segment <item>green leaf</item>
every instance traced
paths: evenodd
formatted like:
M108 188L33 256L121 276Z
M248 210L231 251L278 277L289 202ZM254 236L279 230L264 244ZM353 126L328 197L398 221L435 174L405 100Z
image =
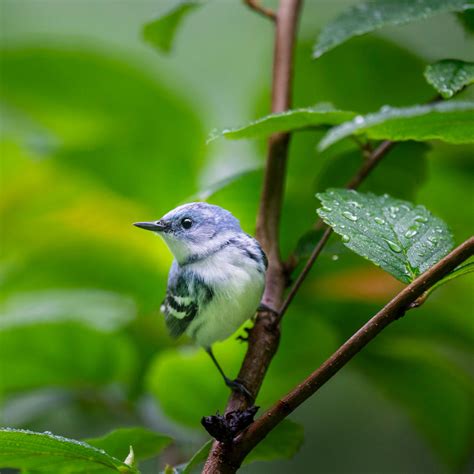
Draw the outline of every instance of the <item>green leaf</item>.
M378 196L371 193L363 194L352 190L340 189L331 189L317 195L323 206L317 211L320 216L337 234L341 235L345 245L356 253L368 259L403 282L408 283L432 266L450 251L453 246L452 235L444 222L430 213L425 207L393 198L388 195Z
M129 447L132 446L135 459L140 460L146 459L154 456L158 454L173 441L171 437L140 427L130 427L117 429L101 437L85 439L85 442L97 448L102 449L111 455L119 459L125 459L129 452Z
M75 323L57 323L14 327L0 331L0 366L3 374L9 375L0 377L0 394L15 392L50 386L55 387L78 388L102 387L114 382L127 384L131 381L136 369L136 354L129 340L122 335L102 333Z
M379 0L359 3L347 9L324 27L314 48L313 55L316 58L353 37L365 34L390 25L399 25L421 20L428 18L437 14L451 12L460 12L474 7L473 0Z
M440 93L443 98L447 99L451 97L468 85L474 83L474 63L460 60L450 59L445 59L430 65L428 65L424 73L426 80Z
M474 102L449 101L425 105L420 105L404 108L397 108L386 106L382 107L378 112L362 116L358 116L351 121L331 129L319 143L318 148L323 150L340 140L349 136L362 134L372 139L385 139L397 141L404 141L408 140L423 141L435 139L457 144L474 142Z
M143 29L143 39L162 52L167 53L171 51L173 42L178 28L184 17L188 15L194 9L199 6L199 3L195 1L183 1L169 12L151 22L146 24Z
M356 113L336 109L330 104L321 103L312 107L295 109L280 113L268 115L253 122L248 125L239 128L222 130L224 131L212 135L211 140L212 140L222 135L229 139L242 139L266 137L274 133L290 131L301 129L340 124L355 117Z
M36 472L49 473L54 472L59 474L64 473L70 474L75 473L79 474L85 472L99 474L112 472L131 473L137 473L138 471L103 451L98 449L83 442L46 433L40 433L24 430L4 428L0 430L0 468L7 468L26 469Z
M304 430L303 426L288 419L282 422L273 430L269 434L265 439L252 450L243 463L248 464L257 461L271 461L281 459L290 459L298 452L302 445L304 440Z

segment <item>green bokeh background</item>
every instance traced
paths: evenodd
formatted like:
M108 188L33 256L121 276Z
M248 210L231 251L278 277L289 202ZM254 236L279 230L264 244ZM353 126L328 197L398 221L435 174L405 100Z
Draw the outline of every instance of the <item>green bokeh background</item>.
M156 218L174 206L203 195L219 181L242 171L250 171L209 197L209 201L232 210L247 231L253 234L264 159L264 142L234 142L221 139L205 145L211 129L241 125L268 112L272 45L272 25L236 1L214 0L185 18L170 56L159 55L139 37L143 25L174 5L173 1L111 0L1 0L1 212L0 425L50 431L73 438L94 437L121 425L143 425L175 437L177 445L143 466L143 472L157 472L157 466L182 462L206 439L198 419L223 408L228 393L205 354L183 340L177 344L168 338L159 310L171 257L163 242L132 227L131 222ZM253 464L241 470L247 473L285 472L434 474L472 472L474 457L474 383L473 376L474 318L471 276L442 287L425 305L393 325L291 418L305 425L305 444L292 460ZM425 102L435 95L421 73L428 62L450 57L474 61L473 43L453 16L444 15L414 25L386 29L379 34L352 40L314 62L309 55L319 27L352 2L307 0L304 8L295 69L294 104L302 107L326 100L341 108L365 113L387 104L399 106ZM284 321L281 347L271 367L258 402L265 408L318 365L401 287L394 279L347 251L333 238ZM472 187L474 147L407 143L394 149L361 189L390 194L421 203L449 224L458 243L471 234L474 209ZM343 185L361 161L354 144L346 140L321 155L314 149L322 134L304 132L292 139L281 235L283 253L287 254L315 220L315 192ZM232 338L215 349L227 371L236 373L245 348Z

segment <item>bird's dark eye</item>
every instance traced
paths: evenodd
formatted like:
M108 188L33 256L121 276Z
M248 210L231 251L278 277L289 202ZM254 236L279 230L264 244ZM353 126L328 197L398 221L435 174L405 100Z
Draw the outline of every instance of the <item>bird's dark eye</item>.
M189 218L183 218L181 222L181 224L184 229L188 229L192 227L193 223L193 221Z

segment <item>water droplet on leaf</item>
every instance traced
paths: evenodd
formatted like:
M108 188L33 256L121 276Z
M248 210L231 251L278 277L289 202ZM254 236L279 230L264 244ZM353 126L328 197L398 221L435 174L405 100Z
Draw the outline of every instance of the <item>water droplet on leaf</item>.
M354 222L358 220L357 216L348 211L344 211L342 214L344 217Z
M400 253L402 250L402 248L396 243L388 239L384 239L387 243L389 247L392 251L396 253Z
M350 237L349 236L344 234L343 236L342 234L342 241L346 243L350 241Z
M385 224L385 220L379 217L375 217L374 220L376 223L381 225Z

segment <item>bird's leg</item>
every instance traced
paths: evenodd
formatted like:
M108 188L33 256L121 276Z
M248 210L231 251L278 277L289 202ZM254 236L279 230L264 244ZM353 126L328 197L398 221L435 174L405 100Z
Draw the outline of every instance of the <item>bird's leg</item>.
M207 347L209 348L205 348L206 352L208 353L219 372L223 378L225 383L231 390L236 391L242 393L250 399L248 400L252 400L253 398L251 394L244 384L236 379L237 380L232 380L227 377L224 372L220 365L216 359L212 351L211 347Z
M279 311L278 311L262 302L261 302L257 310L258 311L264 312L268 312L272 313L277 316L279 316Z

